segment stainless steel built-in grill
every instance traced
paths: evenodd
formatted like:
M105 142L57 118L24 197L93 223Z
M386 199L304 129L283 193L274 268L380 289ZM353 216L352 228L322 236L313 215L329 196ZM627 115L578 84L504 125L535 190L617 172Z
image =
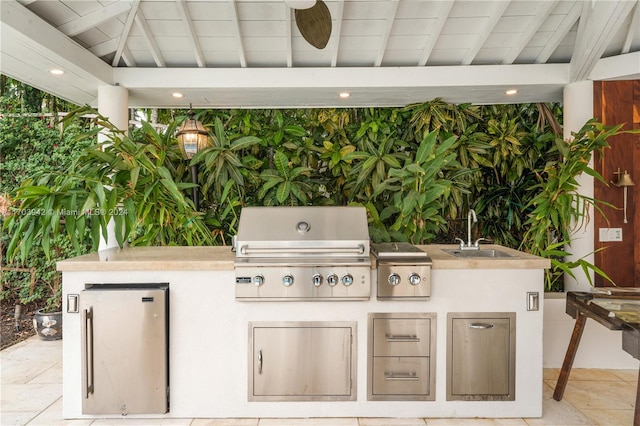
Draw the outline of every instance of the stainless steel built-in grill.
M377 276L377 298L381 300L390 299L425 299L430 297L430 277L432 260L424 251L408 243L392 243L372 244L372 252L376 258Z
M234 244L235 252L236 300L369 300L371 265L366 210L360 207L246 207L241 212L237 235Z

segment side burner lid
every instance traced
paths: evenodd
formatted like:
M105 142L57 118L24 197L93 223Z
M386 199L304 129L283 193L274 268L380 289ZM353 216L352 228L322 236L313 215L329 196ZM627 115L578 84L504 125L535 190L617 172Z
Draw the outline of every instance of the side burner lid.
M400 258L423 259L428 258L427 253L419 248L409 243L403 242L389 242L385 243L375 243L371 244L371 249L374 255L379 259L391 259Z

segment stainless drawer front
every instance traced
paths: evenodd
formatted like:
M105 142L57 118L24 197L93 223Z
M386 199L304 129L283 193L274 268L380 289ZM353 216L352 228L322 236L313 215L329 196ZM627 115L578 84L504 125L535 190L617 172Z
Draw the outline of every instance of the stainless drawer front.
M374 356L429 356L430 352L430 335L431 321L427 318L393 319L387 318L383 319L379 318L375 318L373 323L374 333Z
M414 312L412 313L369 313L368 318L368 368L367 400L372 401L435 401L436 356L435 352L436 338L436 313Z
M429 386L430 382L429 373L429 357L374 357L373 362L373 395L428 395L430 392Z

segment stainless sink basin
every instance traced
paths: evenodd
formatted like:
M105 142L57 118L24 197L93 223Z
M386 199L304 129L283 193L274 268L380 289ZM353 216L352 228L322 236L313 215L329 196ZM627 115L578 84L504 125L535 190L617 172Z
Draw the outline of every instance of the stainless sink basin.
M516 256L498 250L492 249L466 250L451 249L449 250L444 250L445 252L460 258L512 258Z

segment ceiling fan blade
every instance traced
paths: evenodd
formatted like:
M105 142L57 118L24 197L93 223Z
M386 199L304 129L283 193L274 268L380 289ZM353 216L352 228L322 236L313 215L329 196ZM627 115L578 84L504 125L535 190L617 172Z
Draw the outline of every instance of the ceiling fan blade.
M322 0L317 0L316 4L312 7L308 9L296 9L295 14L296 24L304 39L313 46L319 49L323 49L327 44L330 38L332 29L332 23L330 11L326 5Z

